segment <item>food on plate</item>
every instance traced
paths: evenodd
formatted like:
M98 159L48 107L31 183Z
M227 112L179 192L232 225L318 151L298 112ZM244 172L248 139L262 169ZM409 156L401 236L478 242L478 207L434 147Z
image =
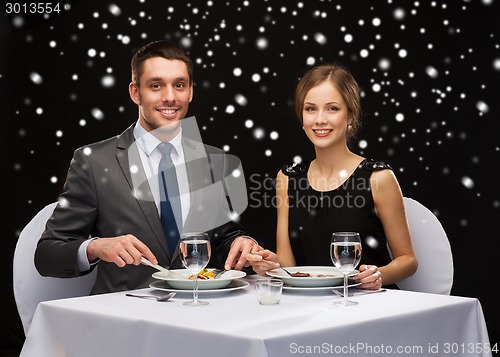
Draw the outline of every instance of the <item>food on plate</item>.
M331 277L337 277L337 276L330 274L312 274L305 272L300 272L298 271L294 273L289 274L293 277L312 277L316 278Z
M198 279L203 280L215 279L213 271L209 270L205 268L199 272L198 273ZM196 275L192 274L186 277L189 280L193 280L195 276Z

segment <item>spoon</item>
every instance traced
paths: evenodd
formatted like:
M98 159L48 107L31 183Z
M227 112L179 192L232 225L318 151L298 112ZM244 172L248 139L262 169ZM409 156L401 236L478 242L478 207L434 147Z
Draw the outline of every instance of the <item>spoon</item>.
M172 292L160 297L159 297L152 295L139 295L127 293L126 296L140 298L146 299L150 299L155 300L159 302L163 302L168 300L177 294L174 292Z

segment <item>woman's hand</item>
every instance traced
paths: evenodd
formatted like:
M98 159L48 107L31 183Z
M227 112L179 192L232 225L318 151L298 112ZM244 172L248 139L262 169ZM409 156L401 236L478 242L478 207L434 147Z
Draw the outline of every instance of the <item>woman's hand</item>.
M264 276L267 271L274 269L280 266L278 256L274 253L268 250L262 250L252 254L248 254L246 257L247 261L251 264L254 271L258 274Z
M378 267L374 265L361 265L359 268L359 273L355 276L355 280L361 284L358 288L366 289L377 290L381 288L383 283L381 273Z

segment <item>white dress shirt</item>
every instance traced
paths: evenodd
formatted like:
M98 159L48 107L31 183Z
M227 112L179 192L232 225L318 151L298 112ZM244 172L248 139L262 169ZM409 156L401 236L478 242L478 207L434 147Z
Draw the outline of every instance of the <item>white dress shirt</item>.
M152 192L159 215L161 214L160 209L160 197L158 175L158 169L162 154L156 147L162 142L153 135L148 132L137 122L134 128L134 136L138 145L141 161ZM190 194L188 177L185 162L185 158L182 143L182 128L179 133L169 142L174 148L171 153L171 157L176 169L177 178L179 187L182 215L182 222L184 224L190 208Z

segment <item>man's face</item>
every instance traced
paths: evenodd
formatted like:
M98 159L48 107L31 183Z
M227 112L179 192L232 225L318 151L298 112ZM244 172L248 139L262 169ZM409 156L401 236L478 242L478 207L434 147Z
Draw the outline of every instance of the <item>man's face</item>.
M152 57L143 62L143 70L138 85L131 83L129 86L130 95L132 99L139 107L140 124L148 131L151 131L160 128L163 134L172 138L178 133L180 121L185 118L193 95L193 88L189 78L186 64L179 60L170 60L160 57ZM162 140L169 140L169 138L162 138Z

